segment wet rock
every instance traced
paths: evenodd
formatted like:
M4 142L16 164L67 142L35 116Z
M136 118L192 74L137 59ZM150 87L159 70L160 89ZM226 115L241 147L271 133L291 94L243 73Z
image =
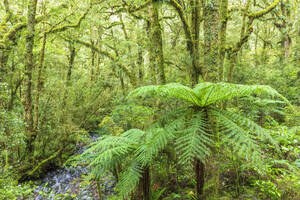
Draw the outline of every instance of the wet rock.
M98 200L98 196L97 192L96 182L91 182L87 183L82 177L89 173L89 169L85 166L76 166L78 167L70 168L66 167L54 170L55 171L49 171L42 179L38 181L40 184L35 190L34 200L52 200L56 199L69 200ZM103 194L104 198L109 195L114 194L114 189L115 183L114 178L110 175L109 175L99 182L102 186ZM76 152L83 152L86 147L82 147ZM95 136L92 136L92 142L97 140Z

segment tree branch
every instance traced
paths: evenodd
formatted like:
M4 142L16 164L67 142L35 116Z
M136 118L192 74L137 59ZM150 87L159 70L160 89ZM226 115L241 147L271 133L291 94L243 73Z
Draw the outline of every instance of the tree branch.
M87 15L91 8L93 4L90 4L88 8L84 13L84 14L80 16L80 17L76 23L72 24L63 25L63 26L51 29L47 31L46 30L46 34L61 32L67 30L69 28L74 28L79 27L82 21Z
M249 18L253 18L255 19L260 17L270 12L278 5L281 0L274 0L274 1L271 5L264 9L257 12L253 13L247 16L251 17Z
M191 29L188 23L188 21L185 16L184 13L184 11L181 5L175 0L171 0L166 2L168 3L174 7L178 13L183 24L184 28L185 34L188 40L193 41Z
M85 46L94 50L100 54L101 54L107 57L117 64L124 72L129 78L132 85L133 86L135 87L137 84L136 78L133 73L131 73L127 67L122 64L123 63L118 62L118 58L114 55L108 52L102 50L88 42L82 41L84 40L75 39L69 40L71 39L64 39L68 41L73 41L79 44L81 44Z

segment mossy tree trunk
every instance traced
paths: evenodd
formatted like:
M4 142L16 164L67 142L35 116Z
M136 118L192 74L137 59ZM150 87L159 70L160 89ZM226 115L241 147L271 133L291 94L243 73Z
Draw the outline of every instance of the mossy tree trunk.
M173 6L177 12L180 18L183 25L183 29L185 34L186 39L186 43L187 49L191 58L192 62L191 66L187 71L189 75L191 84L191 86L197 85L199 77L203 77L202 69L200 60L199 45L199 34L201 18L200 15L201 5L200 0L191 0L190 3L192 10L191 19L192 17L191 23L189 23L188 18L185 13L186 13L182 5L176 0L170 0L169 4Z
M159 6L158 2L154 2L150 4L148 9L149 13L149 28L150 48L150 68L152 71L152 76L156 77L156 74L159 74L158 79L160 84L165 84L166 82L164 63L163 47L162 40L162 31L161 26L159 20ZM156 80L157 79L153 77L154 79L152 80Z
M219 14L219 0L208 0L210 1L206 1L204 9L204 58L205 74L205 78L208 82L209 81L215 82L217 77L218 67L218 42Z
M40 51L39 64L38 66L37 89L35 100L35 111L34 126L34 130L37 131L39 124L39 109L40 97L41 93L44 83L44 77L43 73L44 69L44 62L46 47L47 38L46 27L45 23L44 22L43 27L44 31L42 41L42 46ZM45 2L43 2L43 12L44 16L45 14L46 7Z
M226 53L226 39L227 39L226 35L227 31L228 13L228 0L221 0L220 3L220 21L219 40L219 46L218 65L218 75L217 80L221 82L224 80L224 64Z
M285 62L286 62L289 56L291 48L291 45L292 41L289 33L291 28L290 17L290 6L291 8L290 1L288 0L283 0L285 1L281 1L280 7L281 9L282 19L282 23L280 24L275 24L279 29L281 33L281 40L280 42L282 47L282 51L281 60Z
M29 2L28 0L27 20L27 24L26 45L26 53L25 74L25 84L24 82L25 90L25 99L24 103L25 113L25 120L27 124L27 148L29 152L33 152L33 142L36 138L36 134L34 130L33 113L32 92L32 77L34 66L34 59L33 50L34 46L35 26L35 18L36 14L37 0L30 0Z

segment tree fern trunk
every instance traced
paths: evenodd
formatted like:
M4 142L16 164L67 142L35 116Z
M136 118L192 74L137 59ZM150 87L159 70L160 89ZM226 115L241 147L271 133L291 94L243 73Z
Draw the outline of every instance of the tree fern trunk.
M204 177L205 167L204 163L199 160L200 159L195 158L195 168L196 184L196 189L197 195L199 198L203 195L204 181Z
M149 167L146 167L144 170L143 177L142 182L143 180L143 188L144 200L150 200L150 171Z

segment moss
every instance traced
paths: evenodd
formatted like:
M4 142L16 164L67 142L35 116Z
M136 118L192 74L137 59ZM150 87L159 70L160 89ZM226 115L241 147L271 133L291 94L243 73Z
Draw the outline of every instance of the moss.
M279 4L280 0L274 0L274 2L269 6L265 9L259 11L255 13L250 14L249 17L254 18L258 18L270 12L271 11Z
M27 23L25 22L21 23L19 23L12 27L8 33L3 36L3 39L5 42L9 40L13 40L15 37L17 33L17 32L26 27Z

